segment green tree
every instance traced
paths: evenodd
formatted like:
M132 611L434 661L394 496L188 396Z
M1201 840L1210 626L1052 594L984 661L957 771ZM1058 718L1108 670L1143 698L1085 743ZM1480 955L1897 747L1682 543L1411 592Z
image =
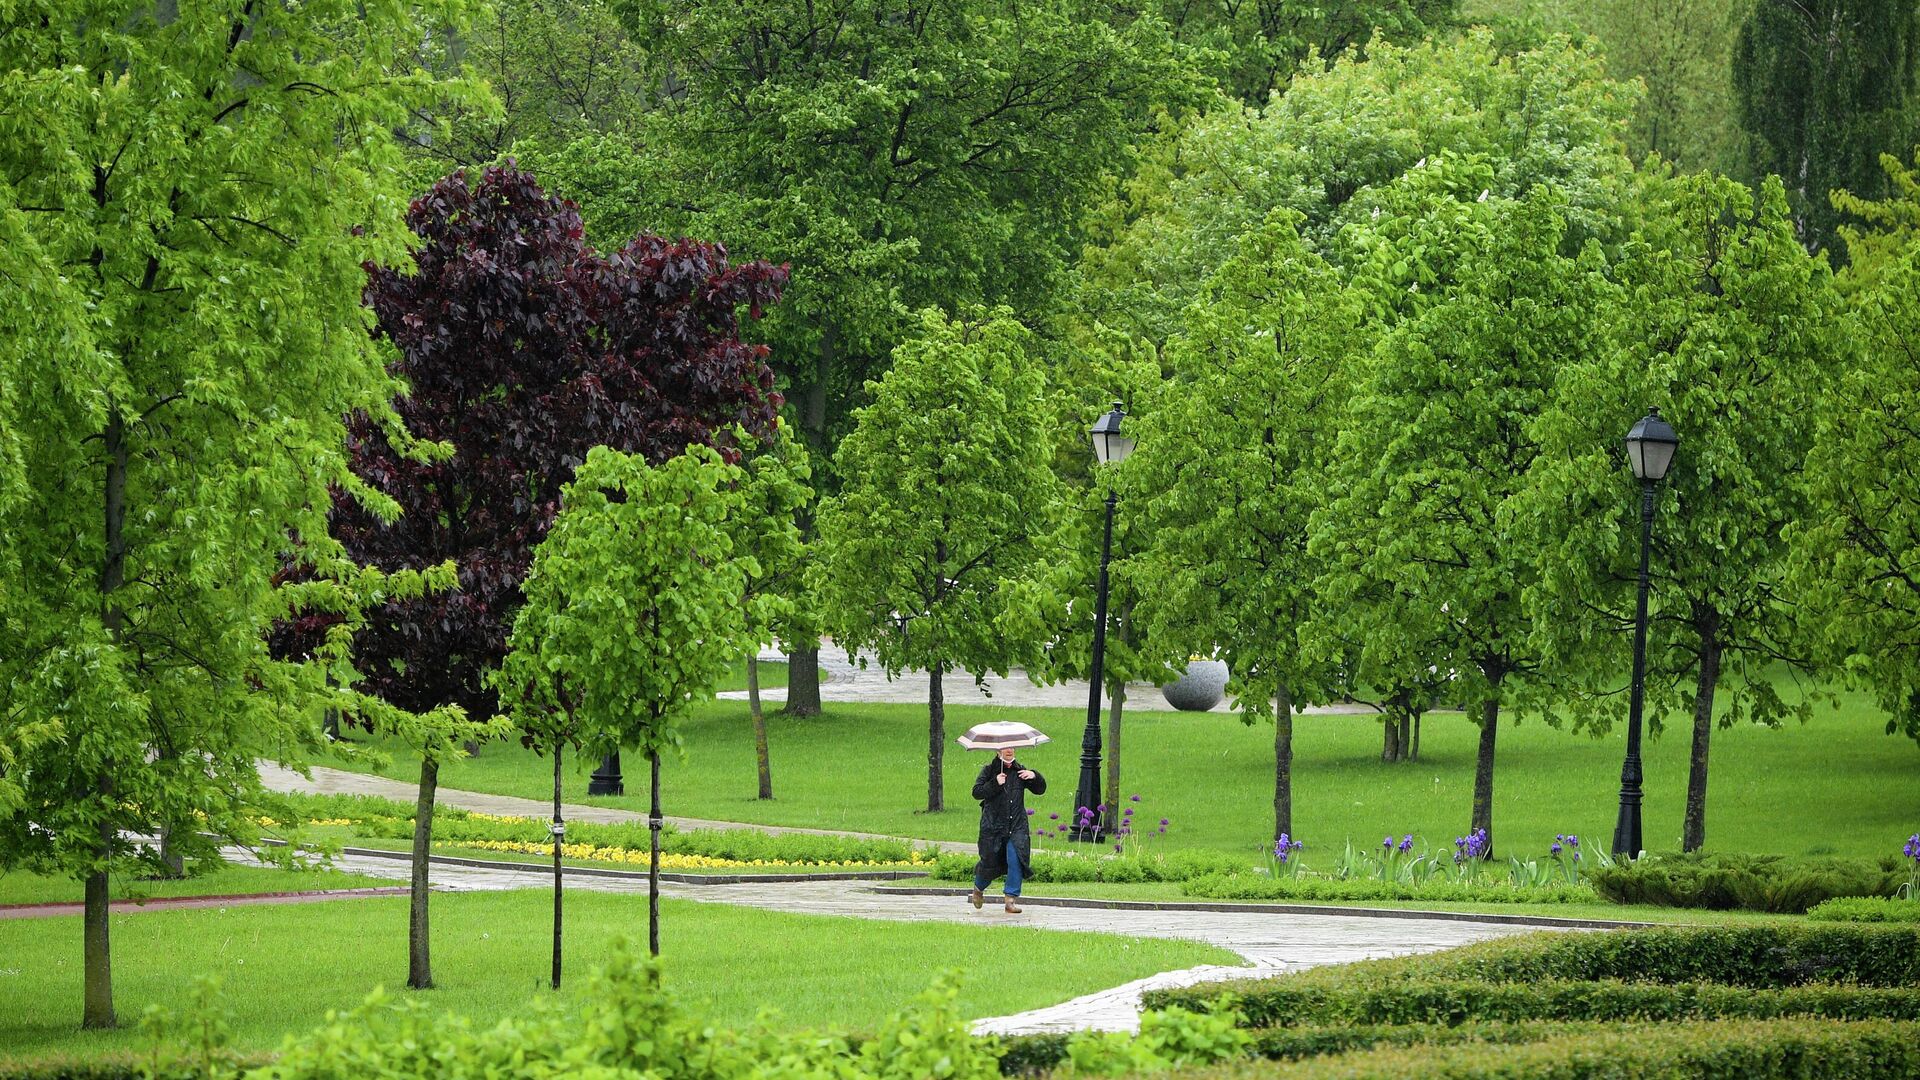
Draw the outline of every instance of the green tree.
M1025 586L1044 571L1059 498L1044 404L1045 386L1033 335L1003 309L976 320L951 320L935 312L923 313L921 334L898 347L891 370L868 388L873 402L856 412L856 427L841 443L834 465L845 485L821 505L816 592L825 624L850 655L868 649L890 676L912 668L930 674L927 812L943 811L942 764L945 747L943 676L950 671L1005 673L1016 664L1038 659L1038 621L1018 607L1033 595Z
M1174 374L1143 403L1139 451L1124 465L1126 491L1150 519L1152 542L1131 571L1143 585L1139 607L1156 641L1181 644L1183 653L1219 654L1230 666L1230 688L1248 725L1267 717L1275 723L1273 834L1292 833L1292 723L1294 706L1328 699L1338 671L1305 645L1307 623L1316 616L1315 565L1308 551L1308 520L1327 494L1325 471L1347 392L1347 374L1366 337L1359 306L1326 262L1305 248L1296 231L1300 215L1281 212L1241 243L1239 252L1211 280L1170 349Z
M1340 56L1363 51L1378 32L1393 41L1415 41L1450 27L1460 0L1347 0L1331 4L1307 0L1270 0L1254 4L1238 0L1162 0L1159 11L1180 40L1192 48L1198 61L1226 92L1252 108L1264 107L1276 92L1284 93L1298 68L1317 57L1329 63Z
M1747 138L1749 178L1756 182L1772 174L1782 177L1800 238L1809 251L1829 250L1836 262L1846 255L1833 244L1839 217L1829 195L1838 188L1870 200L1883 197L1889 189L1879 163L1881 153L1907 154L1920 138L1920 9L1907 0L1758 0L1738 35L1732 69L1737 115Z
M561 512L538 548L511 635L511 649L497 676L503 707L555 757L555 825L560 825L560 751L569 742L606 750L632 748L643 752L651 765L648 949L658 955L660 754L681 747L680 726L692 701L708 695L752 641L741 602L749 579L761 570L751 557L736 557L732 536L740 501L741 472L708 447L693 443L684 455L650 467L644 457L596 446L563 492ZM560 980L561 899L556 830L553 984Z
M1279 207L1297 211L1303 237L1339 268L1352 263L1341 235L1373 224L1383 190L1431 160L1479 160L1486 170L1472 196L1517 197L1539 183L1553 184L1568 198L1573 237L1622 234L1621 179L1632 170L1619 142L1635 98L1634 88L1607 79L1598 53L1558 37L1515 55L1506 55L1489 31L1406 46L1377 43L1364 60L1348 56L1324 72L1304 71L1266 111L1221 110L1199 118L1142 147L1137 168L1114 199L1094 213L1066 324L1109 327L1163 351L1208 278L1236 252L1238 238L1257 228Z
M788 422L780 421L770 446L745 461L740 494L741 509L734 519L734 547L737 554L751 561L740 602L752 643L746 657L749 702L755 748L759 799L773 799L767 728L760 695L757 654L759 647L775 639L782 629L808 620L803 578L808 552L797 525L797 517L814 502L809 456Z
M460 4L164 4L42 1L13 5L0 39L0 224L9 294L0 353L24 344L33 360L10 369L0 405L18 410L0 447L0 493L10 520L34 523L0 538L0 745L7 747L11 807L0 821L0 867L25 867L84 880L85 1026L115 1025L107 915L109 873L162 862L156 833L184 857L216 857L220 842L256 839L257 757L282 758L316 749L323 704L364 704L326 687L321 664L280 663L267 651L266 630L293 602L275 583L289 553L341 584L350 578L325 527L330 486L391 512L392 506L346 470L344 414L355 410L390 423L395 391L360 304L365 262L396 262L406 254L400 150L391 133L431 101L475 95L409 68L418 26L458 25Z
M1900 159L1890 154L1881 156L1881 166L1887 181L1888 195L1881 199L1865 198L1848 191L1835 191L1832 198L1836 209L1856 220L1837 226L1846 248L1847 264L1835 280L1845 293L1871 292L1877 287L1881 273L1904 263L1906 254L1920 234L1920 148L1916 148L1913 167L1905 166Z
M1340 612L1366 644L1366 661L1398 676L1435 669L1453 674L1451 696L1478 705L1480 730L1471 825L1494 843L1492 811L1496 739L1502 705L1525 702L1526 683L1541 670L1523 597L1537 574L1533 552L1523 541L1514 516L1527 473L1538 452L1532 421L1548 405L1559 366L1593 351L1591 312L1608 301L1603 264L1593 243L1574 258L1563 254L1570 227L1568 205L1557 193L1538 187L1521 200L1429 200L1425 214L1399 222L1383 215L1383 234L1360 277L1377 294L1434 297L1406 307L1399 323L1382 338L1361 375L1337 449L1336 498L1315 516L1313 550L1329 564L1319 586L1328 609Z
M1680 448L1662 488L1653 534L1647 695L1655 725L1663 708L1691 713L1692 748L1682 845L1689 852L1704 844L1710 739L1713 727L1809 716L1809 703L1785 701L1765 669L1782 661L1802 662L1806 653L1784 582L1787 526L1809 520L1805 475L1816 392L1839 355L1838 300L1823 259L1809 256L1797 243L1784 189L1772 179L1757 193L1723 177L1697 176L1648 184L1643 195L1653 211L1616 269L1623 294L1603 315L1608 342L1564 370L1553 407L1537 425L1542 450L1534 470L1533 543L1540 555L1533 621L1556 669L1570 674L1582 668L1601 687L1627 670L1638 566L1638 486L1622 459L1621 438L1651 405L1679 432ZM1622 702L1617 692L1573 704L1579 722L1605 727Z
M582 137L540 163L581 204L591 229L625 235L638 226L715 238L737 253L789 264L794 273L781 305L759 325L792 402L801 436L821 464L829 462L868 381L883 371L895 346L918 331L910 312L933 305L950 312L1001 304L1036 311L1079 246L1080 219L1139 133L1160 122L1160 109L1201 103L1205 82L1159 20L1120 0L1043 0L1013 9L992 0L926 4L916 0L790 0L745 5L726 0L632 0L621 11L659 99L629 131ZM818 712L817 646L791 639L788 713ZM813 482L825 494L839 482L824 466Z

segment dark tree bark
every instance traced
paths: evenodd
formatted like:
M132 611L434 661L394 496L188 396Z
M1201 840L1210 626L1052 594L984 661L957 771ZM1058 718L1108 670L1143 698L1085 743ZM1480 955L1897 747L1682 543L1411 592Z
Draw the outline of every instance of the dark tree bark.
M788 643L788 684L786 704L782 710L784 714L793 717L810 717L819 715L822 710L819 675L819 645L817 641L802 643Z
M1410 712L1403 712L1399 719L1397 737L1397 748L1400 761L1412 761L1411 743L1411 730L1412 720Z
M1382 727L1383 737L1381 760L1387 763L1392 763L1401 759L1401 749L1399 739L1399 727L1392 715L1388 714L1383 719Z
M1109 706L1105 754L1106 784L1105 801L1108 808L1108 831L1116 829L1121 818L1121 741L1122 721L1126 690L1124 680L1107 682Z
M1486 844L1485 857L1491 859L1493 852L1492 811L1494 763L1500 704L1496 696L1483 703L1483 711L1476 763L1472 816L1472 829L1486 831Z
M747 660L747 676L750 710L754 735L758 782L758 799L769 800L773 798L770 771L770 762L766 722L761 703L757 657L750 656Z
M430 960L429 913L429 882L432 822L437 784L437 760L430 756L423 756L417 801L412 849L408 955L409 970L407 986L414 989L433 989Z
M1419 751L1422 714L1418 712L1412 716L1412 732L1409 755L1409 759L1413 761L1419 761Z
M556 741L553 758L553 813L552 817L553 897L553 924L551 988L559 991L562 981L563 884L562 849L564 837L564 822L562 810L562 760L565 744Z
M944 750L944 703L941 665L936 664L929 672L929 724L927 813L935 813L944 811L944 802L942 770Z
M109 861L117 832L110 821L103 820L99 829L98 868L86 876L83 924L83 1029L108 1029L118 1026L113 1000L109 927L110 897ZM102 435L106 466L103 496L104 557L100 580L103 622L110 637L117 639L125 629L125 613L113 596L125 584L125 565L128 545L125 534L125 496L129 459L125 425L115 404L109 401L109 418ZM113 788L110 770L97 778L96 786L104 804Z
M1713 724L1713 710L1723 646L1718 636L1719 614L1710 608L1695 619L1700 635L1699 664L1694 713L1690 764L1683 833L1683 851L1694 852L1704 845L1710 741Z
M663 823L661 807L660 761L657 751L649 753L651 798L649 819L650 839L648 929L650 955L656 957L660 954L659 937L659 877L660 831Z
M1281 834L1291 834L1291 782L1293 721L1290 688L1283 684L1277 688L1274 701L1276 730L1275 737L1274 839L1277 841Z

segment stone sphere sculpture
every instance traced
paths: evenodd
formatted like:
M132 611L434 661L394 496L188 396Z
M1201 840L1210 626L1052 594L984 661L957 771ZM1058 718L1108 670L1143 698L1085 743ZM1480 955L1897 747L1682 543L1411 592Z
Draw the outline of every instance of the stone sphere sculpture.
M1174 681L1161 687L1162 695L1169 705L1181 711L1208 711L1223 699L1228 679L1227 663L1219 660L1199 659L1190 661L1184 674Z

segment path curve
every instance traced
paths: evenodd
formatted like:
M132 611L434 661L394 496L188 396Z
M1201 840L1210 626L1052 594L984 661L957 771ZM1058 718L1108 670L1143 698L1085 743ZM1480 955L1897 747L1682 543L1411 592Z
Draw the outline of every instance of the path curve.
M1031 1012L975 1021L975 1032L1001 1034L1081 1030L1137 1030L1140 994L1145 990L1289 971L1380 957L1430 952L1531 929L1469 921L1231 912L1147 911L1031 906L1018 915L1006 915L996 903L976 912L960 897L884 894L871 887L841 881L720 885L662 884L662 895L680 899L733 904L795 913L899 921L938 921L1202 941L1230 949L1249 961L1246 967L1212 965L1159 974ZM455 892L550 887L549 868L495 869L434 864L429 872L434 887ZM408 864L370 857L340 856L334 866L373 877L406 879ZM570 882L567 888L644 895L646 881L583 877Z

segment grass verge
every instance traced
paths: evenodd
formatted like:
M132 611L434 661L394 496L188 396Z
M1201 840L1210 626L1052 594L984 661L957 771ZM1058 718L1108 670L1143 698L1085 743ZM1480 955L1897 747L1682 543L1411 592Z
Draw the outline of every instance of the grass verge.
M945 970L964 969L961 1006L967 1016L1001 1015L1039 1007L1162 971L1206 963L1238 963L1233 953L1192 942L1044 931L982 919L983 926L895 922L787 914L731 905L663 900L662 949L666 979L686 1003L720 1025L743 1025L764 1008L776 1009L790 1027L868 1029ZM151 1001L179 1005L197 973L217 975L235 1012L236 1043L241 1048L272 1048L287 1034L311 1030L329 1010L355 1006L374 986L400 987L406 972L406 900L402 897L301 905L142 913L112 918L118 1013L130 1024ZM448 893L433 898L435 990L416 995L437 1010L459 1011L483 1027L520 1010L546 983L550 953L551 893L528 890L500 893ZM79 917L0 922L0 1058L127 1052L144 1046L138 1032L80 1033L81 950ZM576 988L616 935L645 936L646 898L574 890L566 906L568 986Z
M393 882L349 872L329 869L297 870L227 864L187 879L152 881L115 875L111 881L113 899L132 899L282 892L304 892L386 886ZM0 874L0 905L78 903L84 899L84 885L78 880L17 871Z

